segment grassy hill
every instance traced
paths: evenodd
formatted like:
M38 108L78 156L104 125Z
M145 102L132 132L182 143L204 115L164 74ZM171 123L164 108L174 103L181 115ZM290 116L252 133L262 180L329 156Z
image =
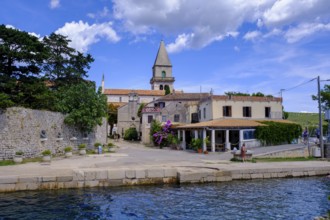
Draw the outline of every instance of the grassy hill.
M305 113L291 112L287 112L289 113L288 120L295 122L299 124L303 127L307 127L318 126L319 122L319 117L318 113ZM324 114L322 114L323 121L322 122L323 124L327 124L326 120L325 122L324 119Z

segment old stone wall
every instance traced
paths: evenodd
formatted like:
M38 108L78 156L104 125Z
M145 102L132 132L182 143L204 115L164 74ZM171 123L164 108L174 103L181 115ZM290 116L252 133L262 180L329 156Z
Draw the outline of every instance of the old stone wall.
M75 149L79 144L84 143L86 144L88 148L93 148L95 142L99 142L105 144L107 139L106 132L106 121L104 118L102 126L97 126L93 132L86 134L71 126L66 125L64 122L65 115L55 112L35 110L17 107L13 107L1 112L0 113L0 160L9 159L13 157L16 151L24 151L24 157L34 157L39 156L41 152L47 149L51 150L53 154L61 153L66 146L71 146Z

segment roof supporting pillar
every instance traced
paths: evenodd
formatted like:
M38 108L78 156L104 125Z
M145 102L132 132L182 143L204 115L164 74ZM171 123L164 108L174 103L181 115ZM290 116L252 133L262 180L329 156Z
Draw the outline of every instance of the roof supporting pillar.
M198 130L194 130L194 139L198 139Z
M244 135L243 134L244 130L239 130L239 147L241 147L244 142L244 138L243 140Z
M230 150L231 148L229 140L229 130L226 130L226 139L225 146L227 150Z
M206 139L206 130L204 127L203 132L203 152L205 152L207 150L205 141Z
M186 143L185 134L185 130L182 130L183 134L182 132L182 139L181 146L184 151L186 148Z

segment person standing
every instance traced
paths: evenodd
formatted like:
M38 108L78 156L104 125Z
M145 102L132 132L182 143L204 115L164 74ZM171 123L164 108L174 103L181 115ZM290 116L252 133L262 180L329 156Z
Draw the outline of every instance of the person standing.
M245 144L244 142L241 148L241 154L242 162L245 162L246 155L247 149L245 145Z
M303 132L303 136L302 134L303 138L303 141L305 145L308 143L308 131L306 126L304 131Z

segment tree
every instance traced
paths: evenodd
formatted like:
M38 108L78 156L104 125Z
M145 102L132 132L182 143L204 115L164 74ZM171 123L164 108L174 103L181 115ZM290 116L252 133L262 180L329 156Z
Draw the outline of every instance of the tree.
M111 128L110 131L110 135L114 124L117 124L118 111L119 105L115 105L112 103L111 103L107 105L107 109L108 123L109 124Z
M250 96L250 94L248 93L234 92L225 92L225 95L230 96Z
M165 85L165 95L167 95L171 93L170 88L168 85Z
M320 93L321 103L321 107L323 110L327 110L330 109L330 85L324 85L324 87L325 88L321 89ZM316 95L312 95L312 99L314 100L318 100L318 96Z
M73 85L61 87L57 93L56 100L57 98L55 109L60 112L69 114L65 118L64 122L70 125L73 125L77 127L82 131L91 132L96 125L102 125L102 118L107 116L107 103L106 96L102 94L100 87L96 93L95 91L95 86L88 82L81 82L81 83Z
M83 78L88 76L87 71L90 67L90 65L94 60L90 54L88 54L85 56L81 53L70 47L69 46L70 41L67 37L57 34L53 33L48 37L44 37L43 41L48 51L48 57L45 65L44 66L45 75L52 81L56 81L56 86L65 84L79 83Z
M26 32L21 31L12 28L8 28L4 25L0 25L0 93L5 93L11 102L15 103L15 105L28 106L32 98L27 100L26 96L30 94L37 97L38 93L33 91L32 87L40 87L43 82L37 79L43 78L42 77L41 73L43 62L47 56L47 50L37 37L31 35ZM25 90L30 92L23 94Z
M256 92L258 93L252 93L252 95L250 96L262 97L266 96L262 93L260 92Z

